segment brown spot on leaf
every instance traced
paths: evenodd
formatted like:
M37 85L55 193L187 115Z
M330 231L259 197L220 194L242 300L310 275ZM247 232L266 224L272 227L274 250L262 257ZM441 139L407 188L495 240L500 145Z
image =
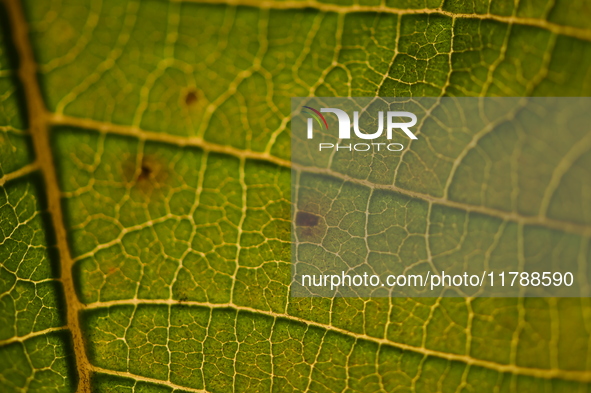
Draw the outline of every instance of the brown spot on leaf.
M322 195L302 188L298 196L297 209L293 222L296 235L299 241L318 243L325 237L328 229L326 218L327 211L329 211L329 207L324 205Z
M301 211L296 214L296 225L302 227L313 227L317 225L318 225L319 220L319 216L316 215L311 213Z
M152 173L153 172L151 166L146 163L142 162L140 170L140 173L138 177L138 181L142 181L150 178L150 177Z
M161 193L168 182L170 171L166 162L163 162L162 158L152 154L145 154L140 157L137 155L130 155L124 158L122 164L122 168L125 181L131 188L139 191L145 195L154 197L156 194Z
M189 90L186 94L184 99L185 103L188 107L191 107L196 105L198 101L198 97L197 92L193 90Z

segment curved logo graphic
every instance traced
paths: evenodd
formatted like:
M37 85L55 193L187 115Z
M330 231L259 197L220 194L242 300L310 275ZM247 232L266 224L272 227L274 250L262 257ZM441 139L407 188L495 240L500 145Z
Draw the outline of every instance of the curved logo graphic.
M308 106L304 106L302 107L310 110L313 112L306 111L302 111L312 116L317 122L322 129L323 123L325 129L328 130L328 124L326 120L322 114L317 110ZM308 119L308 138L310 139L312 135L312 119Z

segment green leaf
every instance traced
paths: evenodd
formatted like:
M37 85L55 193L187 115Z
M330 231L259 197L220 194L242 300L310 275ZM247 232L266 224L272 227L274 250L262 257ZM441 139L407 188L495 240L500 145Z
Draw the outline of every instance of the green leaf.
M591 11L586 0L458 1L363 0L297 1L159 1L3 0L0 45L0 391L87 392L386 392L587 392L591 386L591 306L589 299L327 298L290 298L290 96L588 96L591 92L591 30L587 27ZM588 130L560 145L536 136L498 130L487 135L455 134L428 135L402 158L390 189L375 194L376 206L406 212L397 219L418 237L400 256L425 253L427 243L434 258L459 258L489 251L497 257L533 257L528 251L573 253L582 265L590 263L591 193L588 182L591 156ZM534 169L569 163L545 203L540 198L553 182ZM503 148L522 166L495 159L494 151ZM579 139L577 157L568 154ZM534 226L529 221L537 215L544 219Z

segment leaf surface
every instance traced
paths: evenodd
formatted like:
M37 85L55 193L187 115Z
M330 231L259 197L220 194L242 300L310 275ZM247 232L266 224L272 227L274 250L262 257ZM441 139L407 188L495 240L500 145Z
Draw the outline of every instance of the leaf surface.
M278 392L305 391L318 392L588 392L591 381L589 350L591 311L588 299L326 298L290 298L290 194L289 134L290 96L586 96L591 92L591 30L586 26L591 12L585 0L575 1L449 1L282 1L227 3L140 1L7 1L0 44L0 255L3 261L0 273L0 385L2 392L26 391L169 392ZM560 144L549 136L498 130L491 134L447 133L424 135L400 161L390 183L396 188L370 196L377 209L392 209L412 239L399 247L400 232L377 242L398 257L465 258L488 254L498 258L531 258L557 250L588 264L591 221L589 178L591 158L588 132L565 134ZM543 165L563 168L558 181L540 175ZM377 178L360 190L346 183L346 192L369 195ZM49 156L41 147L43 135L47 135ZM29 35L18 34L26 19Z

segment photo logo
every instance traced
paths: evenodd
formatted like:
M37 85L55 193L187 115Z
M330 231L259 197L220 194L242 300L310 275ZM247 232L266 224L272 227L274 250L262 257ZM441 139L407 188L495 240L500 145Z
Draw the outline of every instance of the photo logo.
M328 124L321 112L326 113L334 113L337 117L339 125L338 130L339 139L351 139L351 121L349 116L345 111L335 108L321 108L320 111L310 107L306 106L303 107L312 111L302 111L311 115L322 128L328 129ZM401 129L409 138L414 140L418 139L414 133L409 128L417 124L417 116L410 112L400 111L388 111L386 114L387 121L386 134L387 139L392 139L394 129ZM382 135L384 128L384 112L378 112L378 129L376 132L369 134L362 132L359 127L359 111L353 111L353 130L356 136L361 139L368 140L376 139ZM308 118L307 125L307 139L313 139L313 118ZM398 118L408 118L412 120L406 122L394 121Z

